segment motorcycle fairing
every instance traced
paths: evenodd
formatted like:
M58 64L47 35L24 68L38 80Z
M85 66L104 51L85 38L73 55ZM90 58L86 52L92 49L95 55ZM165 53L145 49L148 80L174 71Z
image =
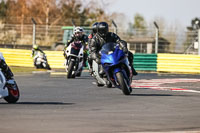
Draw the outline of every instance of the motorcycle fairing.
M108 78L117 88L118 86L116 75L116 73L121 71L123 74L127 82L128 83L130 84L131 83L129 79L130 75L129 63L127 58L124 52L120 48L118 44L114 43L108 43L103 45L101 52L101 63L105 71L108 76Z
M0 83L0 98L1 98L5 97L9 95L8 90L5 86L6 84L6 79L2 72L1 71L0 69L0 80L1 78Z

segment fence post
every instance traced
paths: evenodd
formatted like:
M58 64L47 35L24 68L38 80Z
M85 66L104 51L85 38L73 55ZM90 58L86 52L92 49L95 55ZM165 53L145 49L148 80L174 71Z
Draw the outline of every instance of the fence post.
M32 45L35 45L36 43L36 24L37 24L35 20L33 19L35 18L32 18L33 26L33 38Z
M198 55L200 55L200 29L198 29Z
M158 44L159 32L159 28L156 22L154 22L155 28L156 26L156 30L155 43L155 54L159 53L158 52Z
M112 20L112 24L113 24L115 28L114 29L115 34L117 34L118 30L117 32L117 26L115 22L113 21L115 20Z

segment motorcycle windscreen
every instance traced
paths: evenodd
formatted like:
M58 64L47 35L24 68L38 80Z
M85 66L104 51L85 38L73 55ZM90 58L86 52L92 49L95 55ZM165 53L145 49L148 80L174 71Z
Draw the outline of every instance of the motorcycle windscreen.
M73 54L78 56L81 48L82 48L82 44L80 43L74 43L72 44L71 53L69 54Z
M105 44L104 45L101 50L101 63L103 64L107 63L105 64L115 65L119 63L120 63L120 62L125 56L124 52L121 50L120 51L119 44L113 43L107 43Z
M118 44L114 43L108 43L104 44L101 50L101 54L107 54L107 55L112 53L116 48L118 46L120 46Z

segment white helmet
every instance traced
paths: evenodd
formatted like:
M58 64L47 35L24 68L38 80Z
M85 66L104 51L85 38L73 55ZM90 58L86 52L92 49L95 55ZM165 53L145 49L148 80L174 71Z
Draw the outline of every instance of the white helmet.
M79 27L76 27L74 30L74 35L79 38L81 38L83 34L83 28Z
M79 27L76 27L74 30L75 35L77 33L82 33L83 32L83 28Z

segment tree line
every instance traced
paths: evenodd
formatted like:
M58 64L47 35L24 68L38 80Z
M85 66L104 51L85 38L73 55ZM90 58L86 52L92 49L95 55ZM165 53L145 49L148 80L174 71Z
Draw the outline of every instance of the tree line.
M109 15L105 13L104 9L96 2L92 0L86 5L85 6L83 2L75 0L1 0L0 3L0 19L3 23L12 24L31 24L31 18L34 18L37 22L38 24L51 26L54 25L72 25L71 20L73 19L78 24L76 25L89 26L94 22L103 20L105 21L109 21Z
M148 34L154 37L154 28L153 21L157 22L159 26L159 35L164 37L171 41L170 48L172 52L179 41L176 40L181 37L181 43L184 43L184 45L190 45L194 37L190 37L189 35L186 35L189 39L185 39L186 37L182 35L183 32L180 32L179 24L168 25L164 19L158 17L153 19L152 22L146 22L145 18L141 14L137 13L135 14L132 22L128 23L127 22L128 26L127 30L123 24L125 16L124 14L116 13L117 12L108 14L105 9L115 0L110 0L106 4L104 0L101 0L103 4L95 0L0 0L0 23L9 24L17 24L21 25L21 36L23 36L23 25L28 24L32 24L31 18L34 18L38 25L46 25L46 33L48 33L48 29L52 26L72 26L72 20L74 20L76 25L85 26L91 26L94 22L99 21L105 21L111 24L111 19L117 20L118 27L122 27L125 32L126 32L126 36L137 36L141 34L143 36L148 36ZM190 39L190 40L185 43L183 42Z

